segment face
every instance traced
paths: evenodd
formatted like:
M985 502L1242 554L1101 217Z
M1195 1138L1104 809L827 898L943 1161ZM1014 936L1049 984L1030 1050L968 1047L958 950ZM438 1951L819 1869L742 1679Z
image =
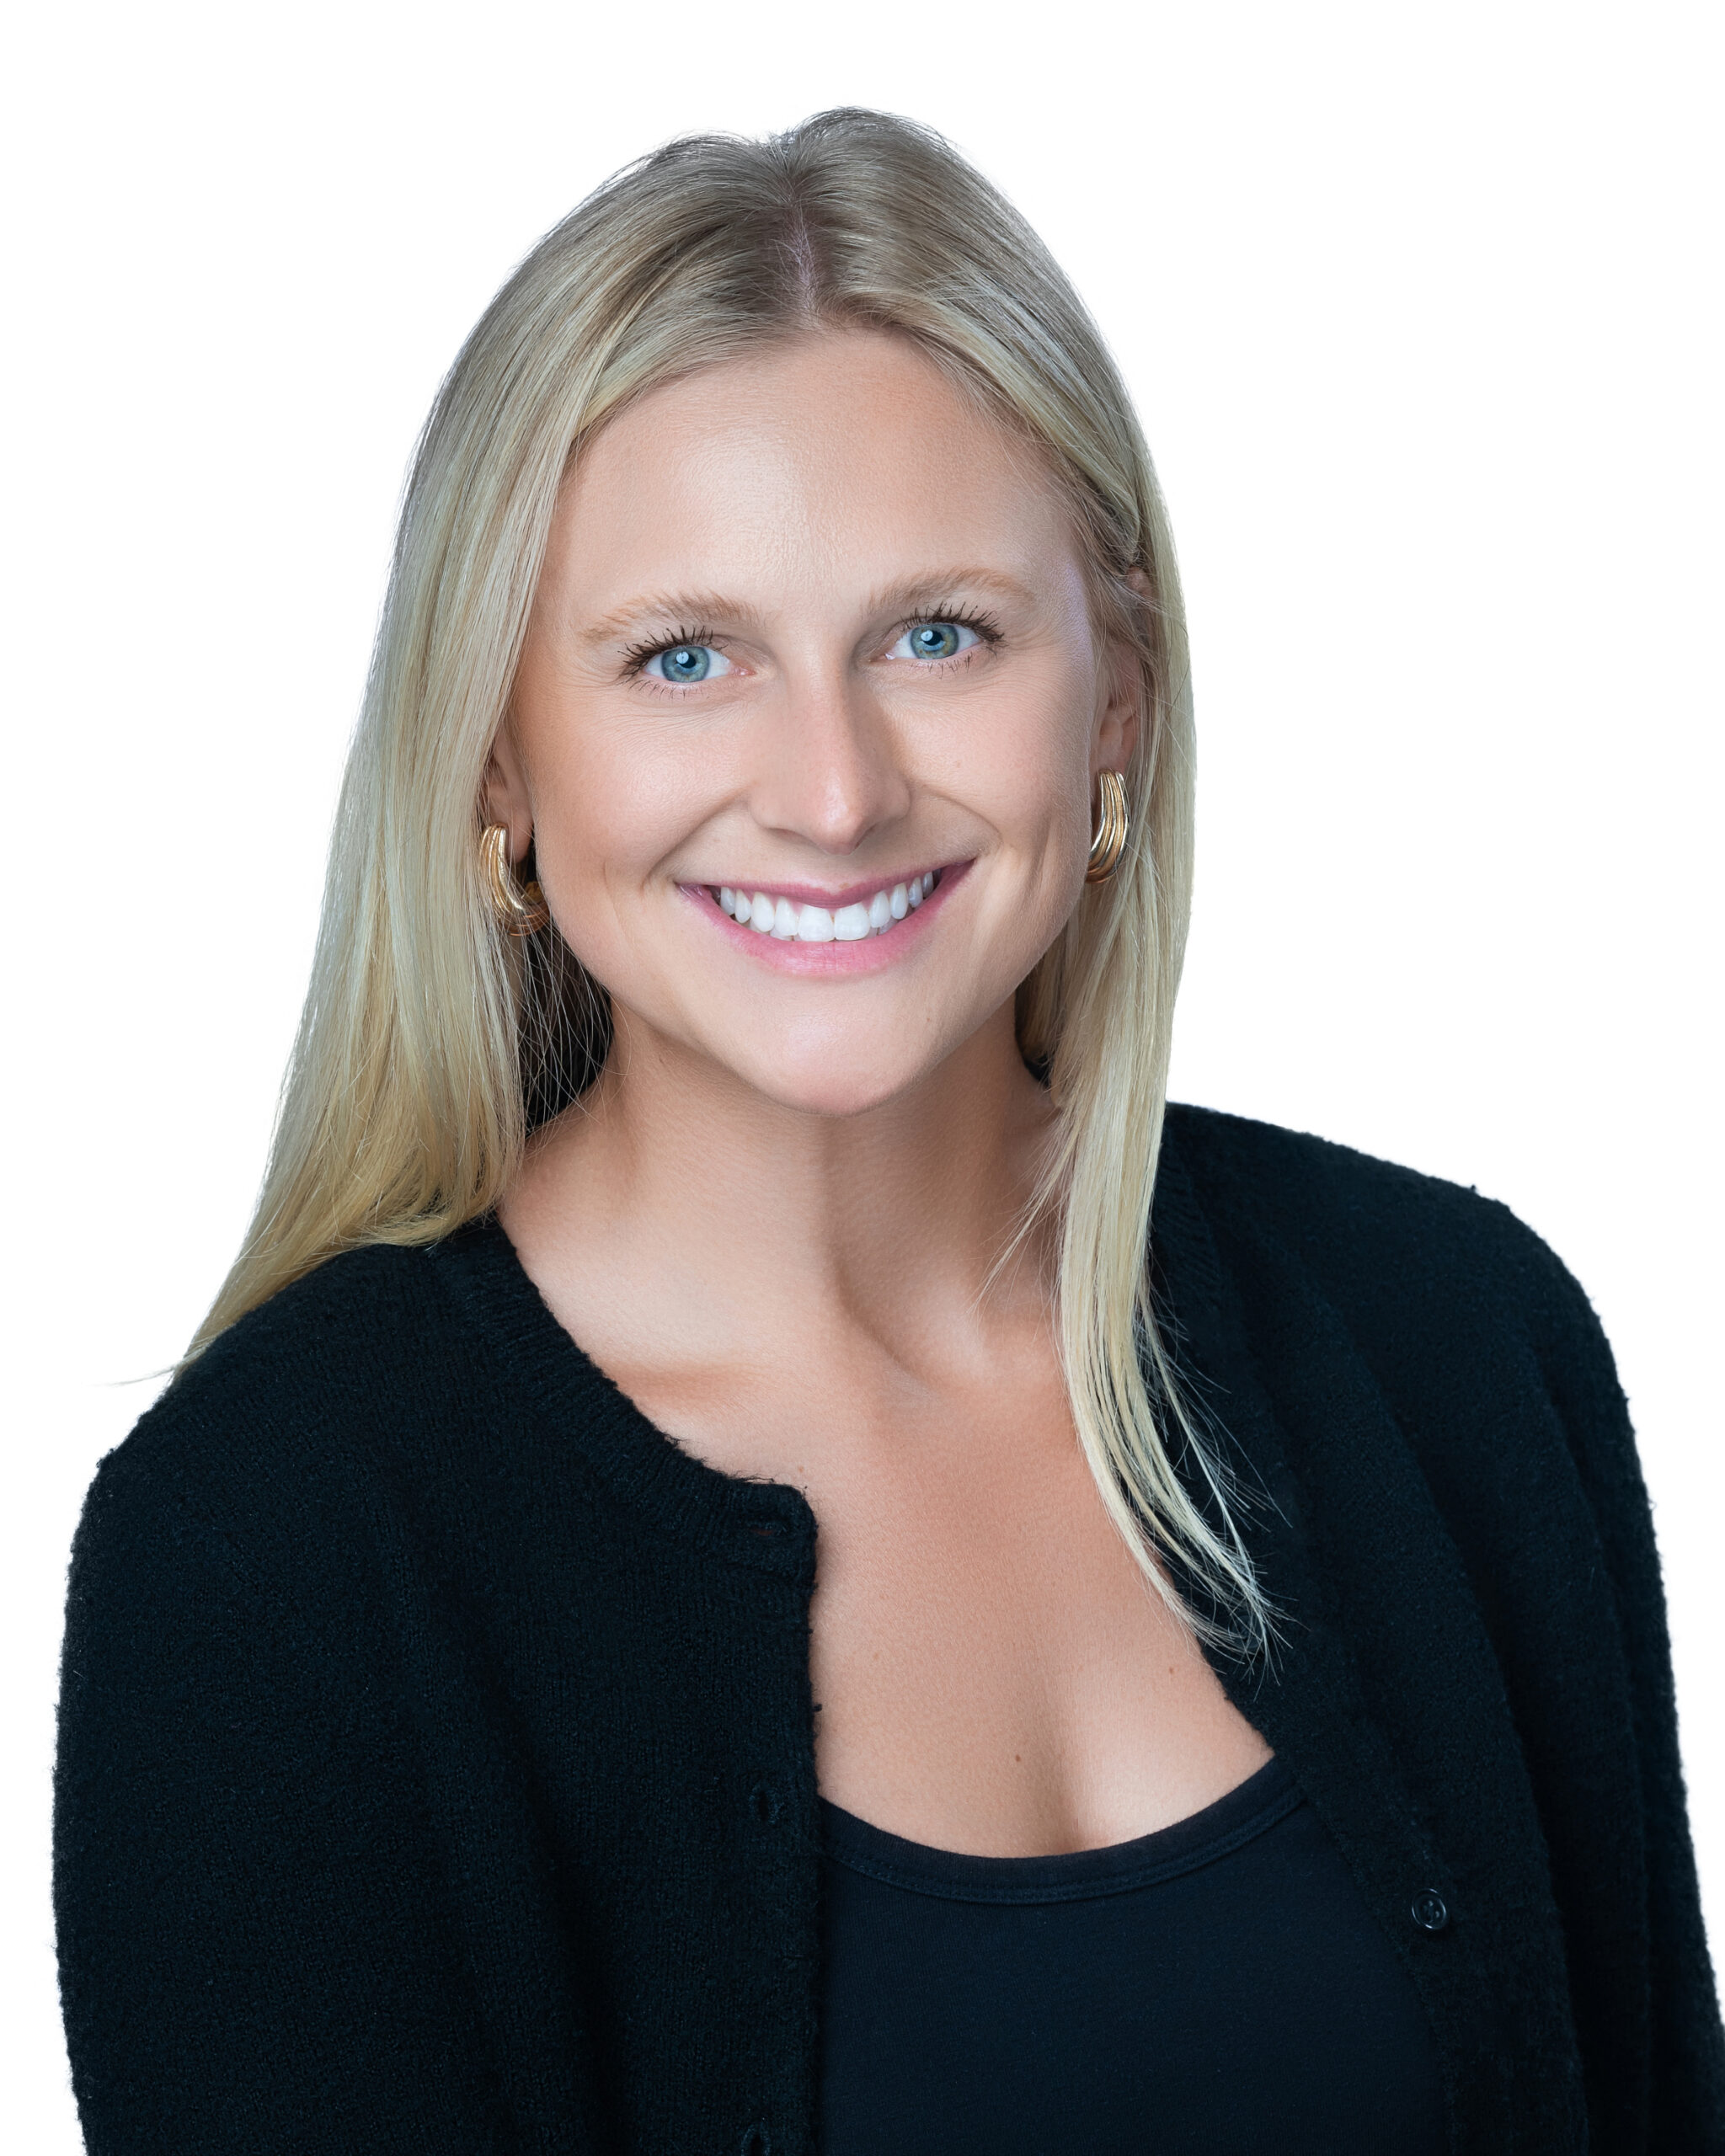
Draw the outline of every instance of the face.
M908 342L871 332L818 333L698 374L628 408L586 450L563 491L511 706L488 777L487 813L510 825L513 859L533 841L537 871L560 931L614 1001L620 1037L654 1035L786 1107L843 1117L901 1096L985 1027L1010 1026L1012 994L1081 902L1097 771L1124 766L1138 718L1136 671L1093 636L1071 521L1039 458L973 407Z

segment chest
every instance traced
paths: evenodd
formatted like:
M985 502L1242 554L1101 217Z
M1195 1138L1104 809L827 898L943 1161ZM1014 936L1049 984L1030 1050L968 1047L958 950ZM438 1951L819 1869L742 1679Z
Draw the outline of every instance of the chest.
M1074 1432L1060 1375L1051 1360L1022 1365L1012 1384L956 1385L937 1390L857 1382L809 1397L798 1387L665 1391L645 1372L635 1379L638 1402L710 1467L800 1487L817 1519L816 1578L809 1612L816 1763L822 1796L889 1832L943 1849L1005 1856L1095 1847L1150 1833L1210 1804L1264 1763L1269 1748L1236 1707L1110 1519Z
M778 1424L758 1396L734 1426L697 1417L695 1395L650 1390L608 1348L597 1359L630 1398L618 1399L538 1303L521 1321L523 1385L510 1391L483 1364L450 1394L483 1403L472 1477L425 1477L415 1566L389 1577L459 1582L470 1641L419 1722L455 1806L460 1901L484 1931L530 1878L557 1881L539 1988L552 1993L572 1969L601 2008L593 2068L631 2148L734 2148L759 2121L791 2156L814 2147L820 1900L817 1794L838 1786L856 1817L896 1823L841 1774L841 1716L866 1732L841 1688L846 1517L851 1514L853 1663L874 1660L905 1627L895 1598L937 1599L943 1567L966 1576L985 1528L992 1595L960 1595L958 1617L909 1628L931 1682L972 1696L1010 1639L1015 1710L1044 1709L1076 1657L1049 1655L1060 1611L1028 1598L1067 1534L1112 1534L1061 1509L1060 1489L1094 1490L1049 1464L1071 1433L1023 1410L1032 1392L1020 1369L975 1389L975 1415L916 1420L916 1399L900 1396L886 1416L857 1412L842 1383ZM1568 1716L1566 1758L1605 1757L1593 1727L1621 1702L1607 1681L1554 1694L1538 1664L1479 1668L1485 1636L1464 1575L1431 1561L1447 1544L1424 1479L1407 1472L1380 1390L1340 1355L1298 1388L1263 1342L1255 1358L1211 1339L1201 1304L1189 1327L1193 1364L1212 1376L1263 1502L1247 1518L1252 1550L1289 1615L1285 1650L1230 1691L1299 1784L1429 2009L1470 2148L1581 2145L1563 1935L1501 1672L1529 1669L1513 1696L1521 1727L1538 1733L1541 1712ZM1614 1895L1634 1799L1632 1751L1594 1770L1563 1864L1578 1937L1631 1937ZM1158 1817L1152 1811L1065 1843L1029 1811L1004 1835L993 1813L967 1843L960 1820L905 1818L905 1838L993 1857L1104 1846ZM497 1740L485 1807L520 1783L518 1837L497 1836L498 1876L474 1863L470 1755ZM1568 1625L1587 1566L1562 1541L1550 1561L1571 1566L1565 1600L1537 1569L1502 1637L1526 1639L1542 1615ZM1590 1951L1585 1965L1624 2027L1646 1993L1645 1959ZM937 1424L991 1448L990 1472L943 1472L923 1437ZM1461 1422L1440 1436L1477 1482L1494 1459ZM355 1637L442 1639L441 1621L367 1625ZM923 1791L964 1795L937 1753L911 1777ZM1287 1402L1322 1401L1322 1446L1304 1441ZM1102 1577L1103 1633L1123 1633L1126 1598ZM1450 1920L1434 1932L1413 1911L1428 1889L1442 1894ZM1493 1592L1502 1605L1530 1570L1526 1539ZM1102 1689L1101 1730L1144 1732ZM501 1669L511 1709L499 1732L492 1702ZM911 1533L894 1510L914 1497L923 1526ZM1071 1785L1070 1740L1047 1755ZM521 1934L508 1938L511 1983L522 1967ZM918 1474L885 1473L888 1445ZM1258 1375L1268 1365L1280 1388L1272 1406ZM1173 1727L1162 1693L1151 1732ZM1318 1331L1301 1309L1300 1352ZM955 1509L966 1531L932 1530Z
M1345 1862L1278 1759L1216 1803L1172 1828L1106 1849L1033 1858L961 1857L899 1841L830 1806L824 1806L819 2146L825 2156L854 2156L889 2147L896 2156L1022 2156L1024 2152L1080 2148L1095 2155L1144 2148L1149 2118L1158 2156L1209 2156L1218 2148L1299 2156L1434 2156L1447 2145L1437 2062L1415 1990L1349 1877Z

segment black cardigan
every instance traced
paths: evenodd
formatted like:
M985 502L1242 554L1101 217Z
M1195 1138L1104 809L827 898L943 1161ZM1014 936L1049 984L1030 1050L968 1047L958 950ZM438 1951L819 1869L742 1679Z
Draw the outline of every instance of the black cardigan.
M72 1556L58 1775L56 1888L64 2005L75 2085L93 2156L287 2152L810 2156L815 2051L818 1844L807 1630L816 1524L795 1489L723 1476L651 1427L557 1326L494 1225L425 1251L372 1248L329 1262L222 1337L101 1465ZM1232 1698L1296 1775L1412 1977L1434 2033L1456 2150L1669 2155L1725 2149L1725 2059L1685 1812L1662 1591L1647 1501L1609 1352L1583 1294L1545 1246L1496 1203L1309 1138L1194 1109L1171 1110L1152 1243L1183 1367L1268 1498L1248 1519L1248 1541L1287 1619L1287 1647L1269 1671L1216 1663Z

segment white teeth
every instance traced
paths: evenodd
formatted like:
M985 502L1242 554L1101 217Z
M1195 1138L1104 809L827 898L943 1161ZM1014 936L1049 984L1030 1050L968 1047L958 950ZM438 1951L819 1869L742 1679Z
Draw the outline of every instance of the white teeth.
M833 910L756 891L721 885L715 894L721 910L740 924L778 940L819 942L860 940L884 933L921 905L935 883L934 872L876 891L868 900L854 902Z

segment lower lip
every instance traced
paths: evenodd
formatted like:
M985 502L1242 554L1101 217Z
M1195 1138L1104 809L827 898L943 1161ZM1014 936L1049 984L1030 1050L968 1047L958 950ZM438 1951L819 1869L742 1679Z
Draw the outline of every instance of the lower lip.
M707 886L679 885L681 893L725 938L757 960L785 974L811 978L853 978L881 971L918 947L949 894L962 880L971 863L967 861L937 868L936 887L919 906L884 933L851 942L808 942L782 938L743 926L724 913Z

